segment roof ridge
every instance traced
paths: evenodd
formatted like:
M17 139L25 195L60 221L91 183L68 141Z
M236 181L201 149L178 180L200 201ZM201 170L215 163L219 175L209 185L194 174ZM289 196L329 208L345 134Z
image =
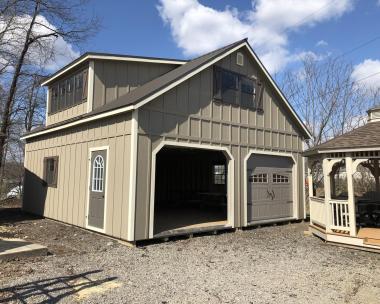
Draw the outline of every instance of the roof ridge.
M182 59L163 57L148 56L138 55L129 54L113 53L102 52L90 51L86 51L86 52L82 54L79 58L83 56L91 55L100 56L109 56L130 58L149 59L153 60L157 60L176 61L186 62L190 61L186 59Z

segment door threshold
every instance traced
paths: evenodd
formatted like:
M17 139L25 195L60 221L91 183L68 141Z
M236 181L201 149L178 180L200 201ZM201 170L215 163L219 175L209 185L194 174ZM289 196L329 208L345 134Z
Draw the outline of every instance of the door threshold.
M297 218L293 217L287 217L285 218L281 218L271 219L263 220L251 221L247 223L247 226L252 226L264 224L278 223L283 222L299 220Z
M176 236L184 235L214 231L221 230L232 229L232 227L228 225L209 225L211 226L207 226L192 228L179 228L165 231L158 233L153 236L153 239L157 239L162 238Z

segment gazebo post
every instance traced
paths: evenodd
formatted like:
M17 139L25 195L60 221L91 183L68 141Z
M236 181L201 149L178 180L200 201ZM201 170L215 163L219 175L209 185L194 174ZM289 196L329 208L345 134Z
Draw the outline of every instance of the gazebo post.
M346 166L347 185L348 197L348 206L349 218L350 236L356 236L357 232L356 231L356 222L355 201L354 192L353 177L354 171L353 160L351 156L346 156L345 160Z
M325 202L326 222L326 232L330 232L331 233L332 231L330 227L332 222L331 215L331 208L330 204L331 196L331 185L329 160L325 157L324 157L322 162L322 166L324 178L324 182Z
M313 197L314 195L313 183L312 170L312 165L310 160L308 159L307 163L308 173L307 171L308 182L308 186L309 198Z
M376 186L376 192L379 193L380 193L380 182L379 177L380 173L379 166L379 161L378 159L374 159L374 175Z

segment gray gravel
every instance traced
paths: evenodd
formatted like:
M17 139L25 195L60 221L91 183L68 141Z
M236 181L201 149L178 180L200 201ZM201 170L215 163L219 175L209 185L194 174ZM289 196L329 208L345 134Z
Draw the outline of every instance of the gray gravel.
M288 225L268 227L235 232L153 244L137 248L131 248L97 235L100 246L95 250L90 247L80 253L74 250L72 254L54 255L20 264L25 270L12 277L0 278L0 302L19 299L29 303L54 302L67 303L79 302L88 303L367 303L380 303L380 255L328 245L316 237L303 235L303 231L308 229L306 224L300 223ZM74 232L80 229L70 227Z

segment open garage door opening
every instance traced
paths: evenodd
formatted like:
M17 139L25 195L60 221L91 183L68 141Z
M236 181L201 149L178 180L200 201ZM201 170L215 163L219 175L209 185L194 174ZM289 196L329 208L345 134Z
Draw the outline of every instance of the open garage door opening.
M294 163L291 157L258 154L252 154L247 161L247 219L248 223L288 218L293 217L293 190L294 186L293 181L293 167Z
M189 148L169 147L165 147L158 152L156 159L155 195L154 204L154 235L176 233L194 229L200 230L227 224L227 160L225 154L221 151L217 151Z

